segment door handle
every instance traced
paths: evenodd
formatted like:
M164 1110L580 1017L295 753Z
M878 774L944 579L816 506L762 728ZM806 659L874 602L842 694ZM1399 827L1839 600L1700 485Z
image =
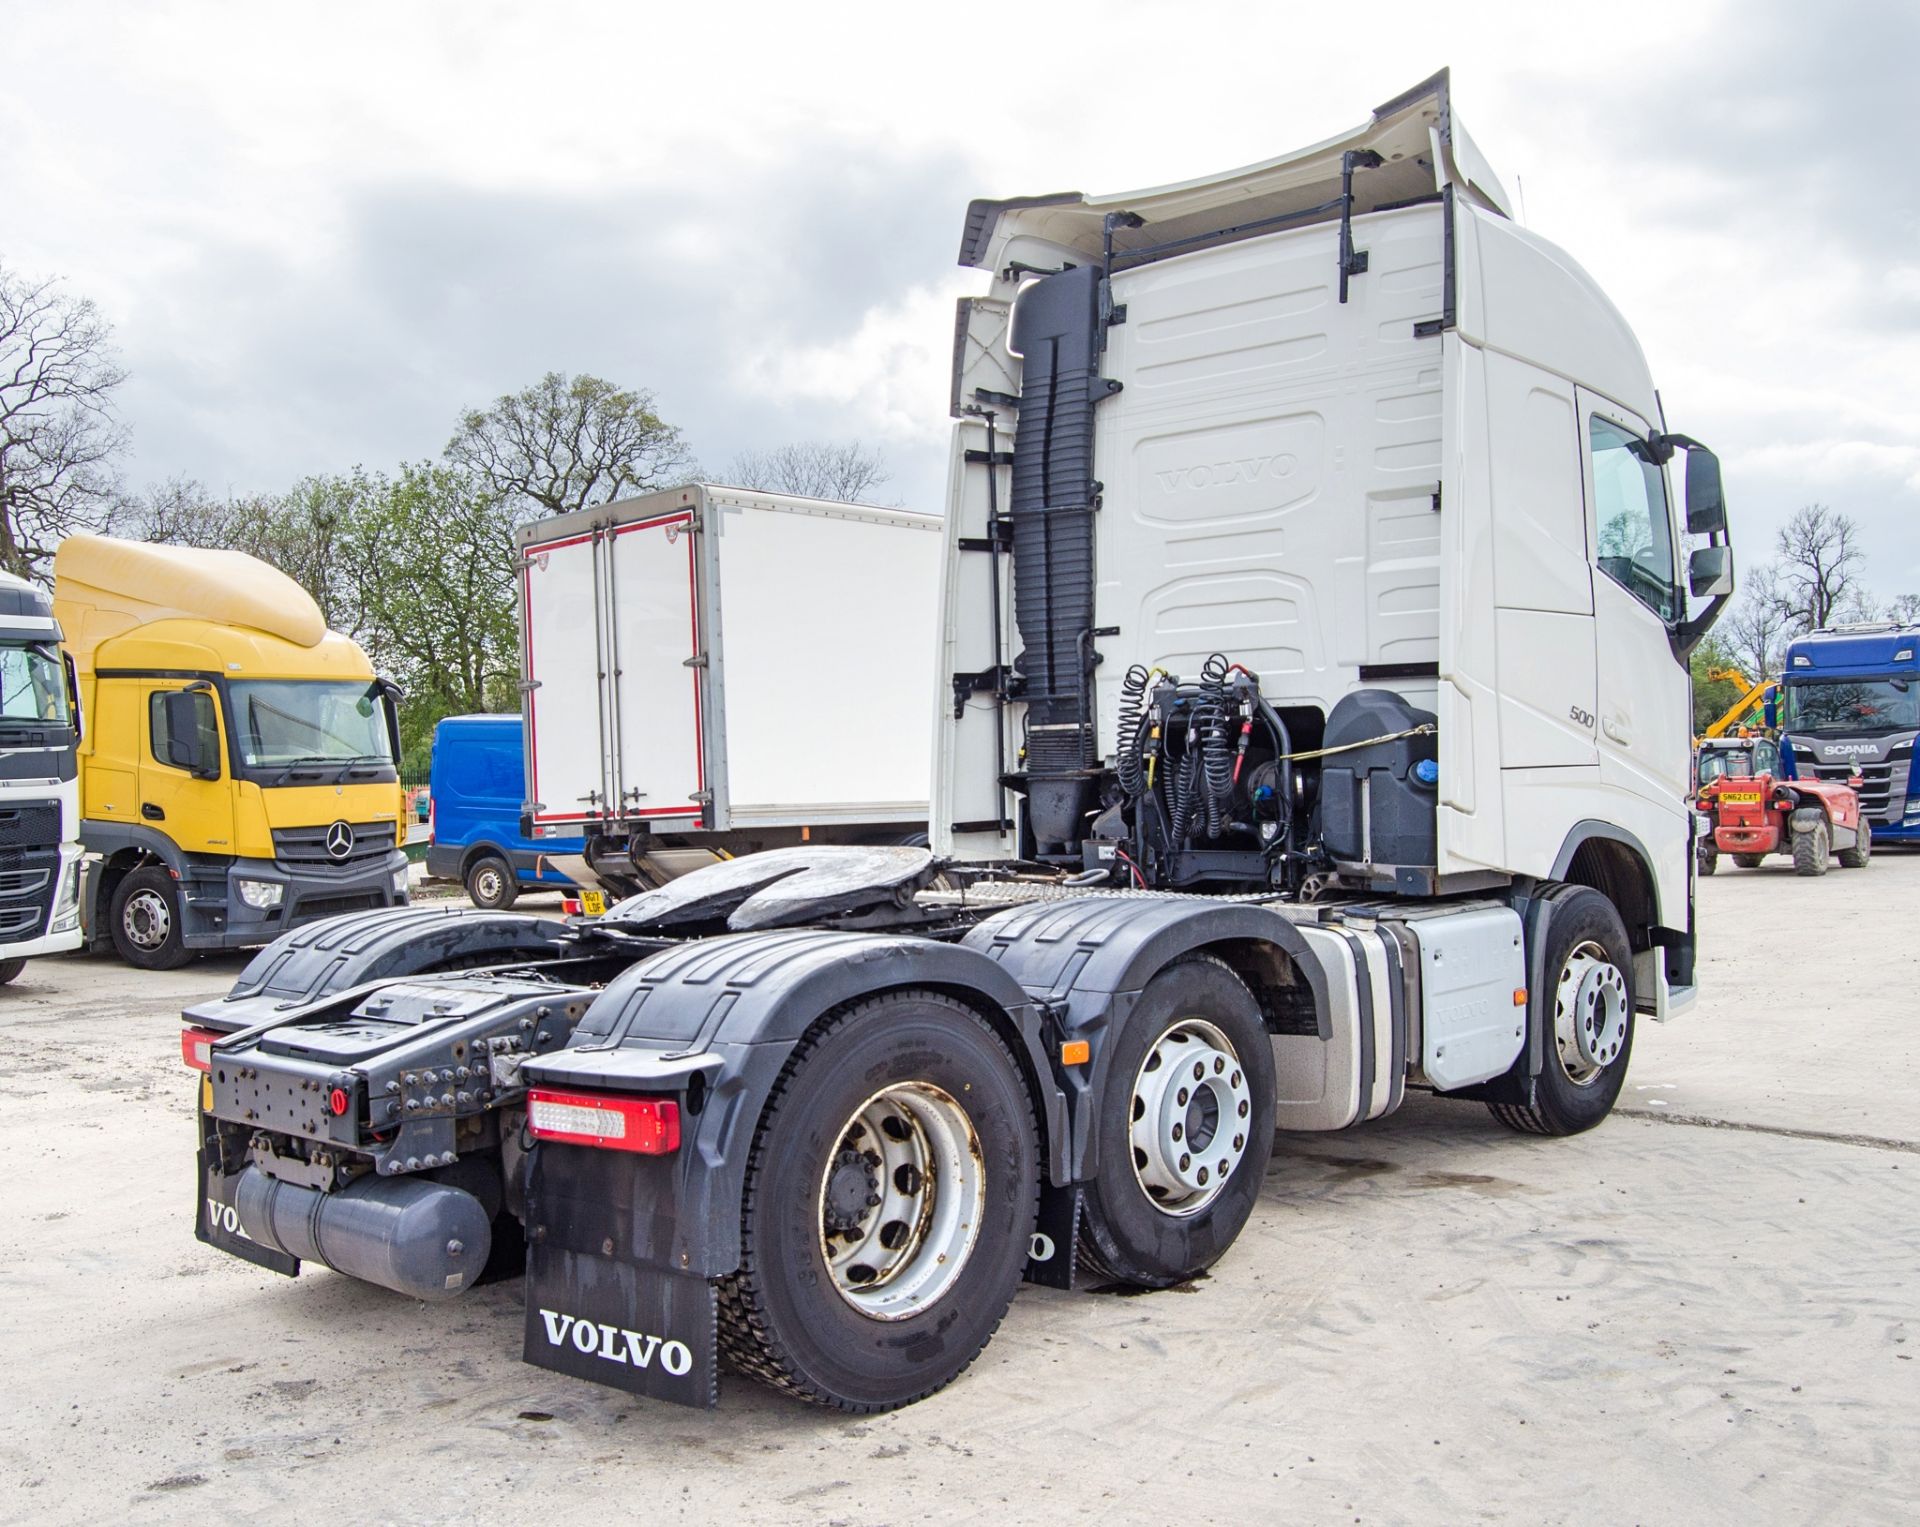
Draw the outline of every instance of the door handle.
M1622 722L1611 717L1603 718L1602 726L1606 736L1614 742L1624 746L1630 744L1630 735L1628 727Z
M165 812L163 808L153 803L141 803L141 816L148 820L160 821L165 819Z

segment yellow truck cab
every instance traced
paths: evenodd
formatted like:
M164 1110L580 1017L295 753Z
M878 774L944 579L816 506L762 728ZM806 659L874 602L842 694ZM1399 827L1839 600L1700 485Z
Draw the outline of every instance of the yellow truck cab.
M55 610L77 670L87 729L80 745L81 837L89 860L80 895L89 946L111 945L133 965L153 969L177 967L194 952L264 944L293 926L338 913L403 904L407 899L403 791L398 781L396 692L353 641L328 629L316 603L297 583L267 564L240 552L152 545L81 534L62 541L55 555Z

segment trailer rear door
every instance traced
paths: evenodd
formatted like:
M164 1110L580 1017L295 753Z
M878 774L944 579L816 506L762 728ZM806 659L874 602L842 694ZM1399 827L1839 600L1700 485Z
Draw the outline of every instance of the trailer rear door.
M522 565L529 793L536 823L588 823L612 816L678 819L690 826L703 814L704 763L701 733L701 671L688 663L699 651L696 544L691 511L682 511L525 545Z

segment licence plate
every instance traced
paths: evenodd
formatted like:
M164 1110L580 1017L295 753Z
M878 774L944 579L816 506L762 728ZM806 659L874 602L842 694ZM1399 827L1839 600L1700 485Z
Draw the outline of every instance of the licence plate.
M607 909L604 891L588 889L583 891L581 897L582 911L585 916L595 917L603 915Z
M1758 792L1729 792L1721 793L1720 799L1724 804L1733 805L1757 805L1762 801L1762 795Z

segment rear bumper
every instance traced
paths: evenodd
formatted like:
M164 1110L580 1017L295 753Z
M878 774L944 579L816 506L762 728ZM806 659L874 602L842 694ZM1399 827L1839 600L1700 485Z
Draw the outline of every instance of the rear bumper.
M337 872L308 868L292 871L271 860L240 859L229 862L218 876L191 875L183 880L183 943L194 950L231 949L266 944L292 928L339 914L407 904L405 852L395 849L372 862ZM282 887L279 905L262 909L248 905L240 893L240 881L262 882Z

